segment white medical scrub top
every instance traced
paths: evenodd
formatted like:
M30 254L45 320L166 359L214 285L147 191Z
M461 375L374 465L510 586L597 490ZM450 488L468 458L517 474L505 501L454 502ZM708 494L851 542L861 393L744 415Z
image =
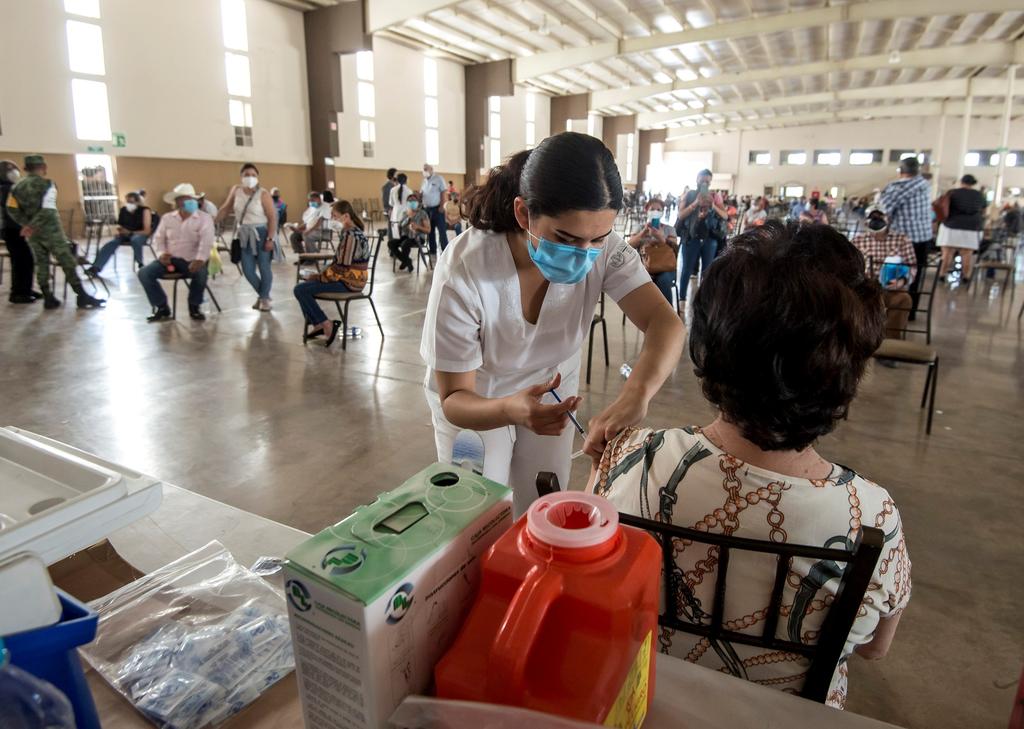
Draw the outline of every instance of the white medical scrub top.
M481 396L491 398L507 396L544 381L565 362L577 361L602 291L617 302L652 279L643 267L639 254L615 233L610 234L586 278L574 286L550 283L536 324L531 324L523 318L519 279L506 234L470 228L452 242L438 260L429 297L420 351L428 367L425 383L428 392L437 393L435 370L458 373L476 371L476 391Z

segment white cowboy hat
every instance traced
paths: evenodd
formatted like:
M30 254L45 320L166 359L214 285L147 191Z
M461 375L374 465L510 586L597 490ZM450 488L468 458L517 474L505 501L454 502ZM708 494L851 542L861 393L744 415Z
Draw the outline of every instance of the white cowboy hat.
M164 201L172 205L178 197L185 197L198 198L203 195L200 193L196 193L195 188L190 183L181 183L174 187L172 191L164 195Z

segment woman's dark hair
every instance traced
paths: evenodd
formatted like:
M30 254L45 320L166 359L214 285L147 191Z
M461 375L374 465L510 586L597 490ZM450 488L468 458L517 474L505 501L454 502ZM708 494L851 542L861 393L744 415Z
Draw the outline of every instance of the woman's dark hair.
M966 174L961 178L960 182L965 185L972 186L976 185L978 181L972 174Z
M139 202L139 198L138 193L131 191L125 194L125 198L126 202L131 201L137 203Z
M690 355L706 399L718 408L725 420L738 426L745 438L764 450L801 450L833 429L839 419L845 419L868 361L883 339L885 314L880 283L866 276L863 255L844 237L829 226L814 224L788 224L772 221L735 237L726 253L712 264L696 295L690 336Z
M353 224L362 231L365 228L363 222L358 214L357 214L352 205L348 200L339 199L332 205L332 211L340 215L344 214L348 214Z
M810 202L810 206L816 210L819 210L821 203L818 198L811 198L809 202Z
M515 232L521 229L514 216L513 202L517 196L523 197L531 215L555 216L574 210L621 210L623 194L620 176L612 154L598 138L579 133L564 132L544 139L535 149L521 151L490 171L487 181L464 192L461 211L473 227L498 232Z
M335 201L335 196L331 190L324 190L321 195L322 201L329 204L333 204Z
M240 169L240 175L244 175L245 171L250 169L256 172L257 176L259 175L259 171L255 164L251 163L244 163Z
M393 179L398 169L394 168L389 168L386 172L386 178L389 180Z

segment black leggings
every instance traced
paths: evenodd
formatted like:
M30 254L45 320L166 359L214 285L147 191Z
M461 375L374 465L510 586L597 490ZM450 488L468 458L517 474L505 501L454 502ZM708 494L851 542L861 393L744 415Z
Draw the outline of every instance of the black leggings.
M10 296L23 295L29 295L32 290L32 281L34 266L34 259L30 248L26 240L20 236L20 230L9 228L3 230L3 238L10 256L11 268L11 279ZM43 264L48 265L49 261Z

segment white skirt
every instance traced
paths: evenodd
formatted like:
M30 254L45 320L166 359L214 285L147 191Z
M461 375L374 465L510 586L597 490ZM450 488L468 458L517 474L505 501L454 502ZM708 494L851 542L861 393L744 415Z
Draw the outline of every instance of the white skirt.
M953 229L946 227L943 223L939 227L936 244L940 247L948 247L957 249L974 251L978 250L979 245L982 235L982 231Z

